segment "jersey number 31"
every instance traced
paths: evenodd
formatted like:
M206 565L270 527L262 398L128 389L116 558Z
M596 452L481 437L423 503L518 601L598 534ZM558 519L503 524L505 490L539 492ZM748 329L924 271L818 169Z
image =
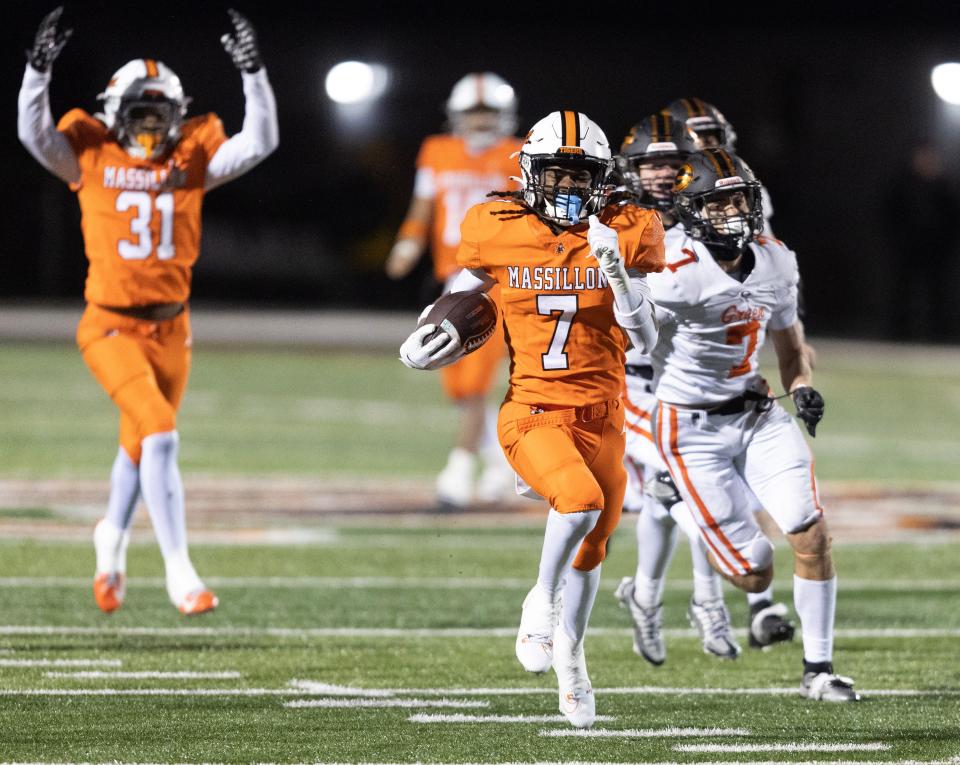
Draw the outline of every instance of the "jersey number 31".
M118 244L118 252L121 257L128 260L142 260L147 258L153 250L153 238L150 226L154 207L160 214L160 242L156 248L158 259L163 260L173 259L175 252L173 241L174 199L172 193L168 192L157 195L155 200L146 191L123 191L116 198L116 211L123 213L135 208L137 213L130 221L130 231L134 239L119 239Z

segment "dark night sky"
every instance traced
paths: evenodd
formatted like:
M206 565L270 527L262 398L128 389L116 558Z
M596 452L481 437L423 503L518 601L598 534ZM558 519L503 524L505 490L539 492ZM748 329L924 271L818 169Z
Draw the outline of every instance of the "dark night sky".
M399 284L388 283L378 272L410 195L415 153L422 137L443 127L442 105L454 81L468 71L495 70L514 85L520 97L521 129L558 107L584 110L616 145L631 124L679 96L697 95L718 105L738 130L739 151L769 188L776 208L773 228L799 255L813 333L877 336L895 334L900 293L883 200L911 146L924 139L938 142L954 176L960 154L960 119L936 102L928 72L939 61L960 59L960 18L937 18L936 4L877 4L870 16L807 13L787 22L741 4L725 4L738 15L694 10L691 4L618 4L566 6L488 2L471 6L469 21L455 21L449 2L441 13L427 4L394 5L385 13L366 1L335 10L276 2L239 5L255 22L280 111L281 145L277 153L249 175L211 194L205 205L204 251L195 274L196 299L323 306L368 304L410 308L419 302L419 275ZM192 113L217 111L230 133L239 130L242 117L242 83L217 39L228 27L225 2L139 4L68 2L65 20L76 32L53 70L52 105L56 117L74 105L95 111L95 97L115 69L129 59L146 56L162 59L178 73L193 101ZM24 58L38 21L53 6L30 1L4 13L0 55L4 131L0 132L0 153L8 180L0 188L0 297L68 298L81 294L83 270L78 210L65 186L37 166L15 139L16 99ZM382 63L391 68L391 88L362 125L346 125L323 95L323 77L330 66L346 58ZM960 282L956 269L943 278ZM947 265L960 261L952 250Z

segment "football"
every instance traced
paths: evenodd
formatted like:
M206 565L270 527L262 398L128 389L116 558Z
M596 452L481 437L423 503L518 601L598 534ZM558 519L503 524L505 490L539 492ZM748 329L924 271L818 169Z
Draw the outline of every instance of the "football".
M465 355L476 350L492 336L497 326L498 314L496 304L485 292L471 291L445 294L439 298L418 325L435 324L437 329L422 342L426 343L442 330L450 335L456 343L462 347Z

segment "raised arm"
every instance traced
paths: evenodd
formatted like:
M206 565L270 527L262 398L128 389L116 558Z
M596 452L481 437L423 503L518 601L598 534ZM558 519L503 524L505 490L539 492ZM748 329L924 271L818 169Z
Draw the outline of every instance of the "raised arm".
M649 289L644 275L638 271L627 272L619 247L617 231L599 222L597 215L591 215L589 221L588 239L592 256L596 258L606 276L614 297L614 312L617 322L626 332L632 343L643 353L649 353L657 342L658 328Z
M80 168L75 154L67 139L55 126L49 104L49 88L52 64L73 32L69 29L58 31L57 26L63 7L58 7L44 18L39 27L31 50L27 51L28 60L18 98L18 138L32 156L52 173L66 182L73 183L80 180Z
M275 98L260 57L255 31L249 21L232 8L229 12L235 33L222 35L221 41L242 75L245 100L245 111L242 129L220 146L208 164L205 187L209 190L238 177L248 171L274 151L280 142Z

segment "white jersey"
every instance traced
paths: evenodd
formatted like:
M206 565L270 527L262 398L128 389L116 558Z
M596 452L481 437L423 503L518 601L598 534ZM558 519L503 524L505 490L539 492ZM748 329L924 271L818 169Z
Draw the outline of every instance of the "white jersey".
M647 275L660 326L659 340L652 354L655 394L660 401L689 406L710 406L734 398L749 389L766 393L767 388L758 375L758 353L763 344L767 328L785 329L797 321L797 288L799 277L795 254L778 240L761 237L748 245L755 259L754 267L743 283L725 273L716 263L706 246L691 238L680 224L668 230L665 238L666 264L664 271Z

